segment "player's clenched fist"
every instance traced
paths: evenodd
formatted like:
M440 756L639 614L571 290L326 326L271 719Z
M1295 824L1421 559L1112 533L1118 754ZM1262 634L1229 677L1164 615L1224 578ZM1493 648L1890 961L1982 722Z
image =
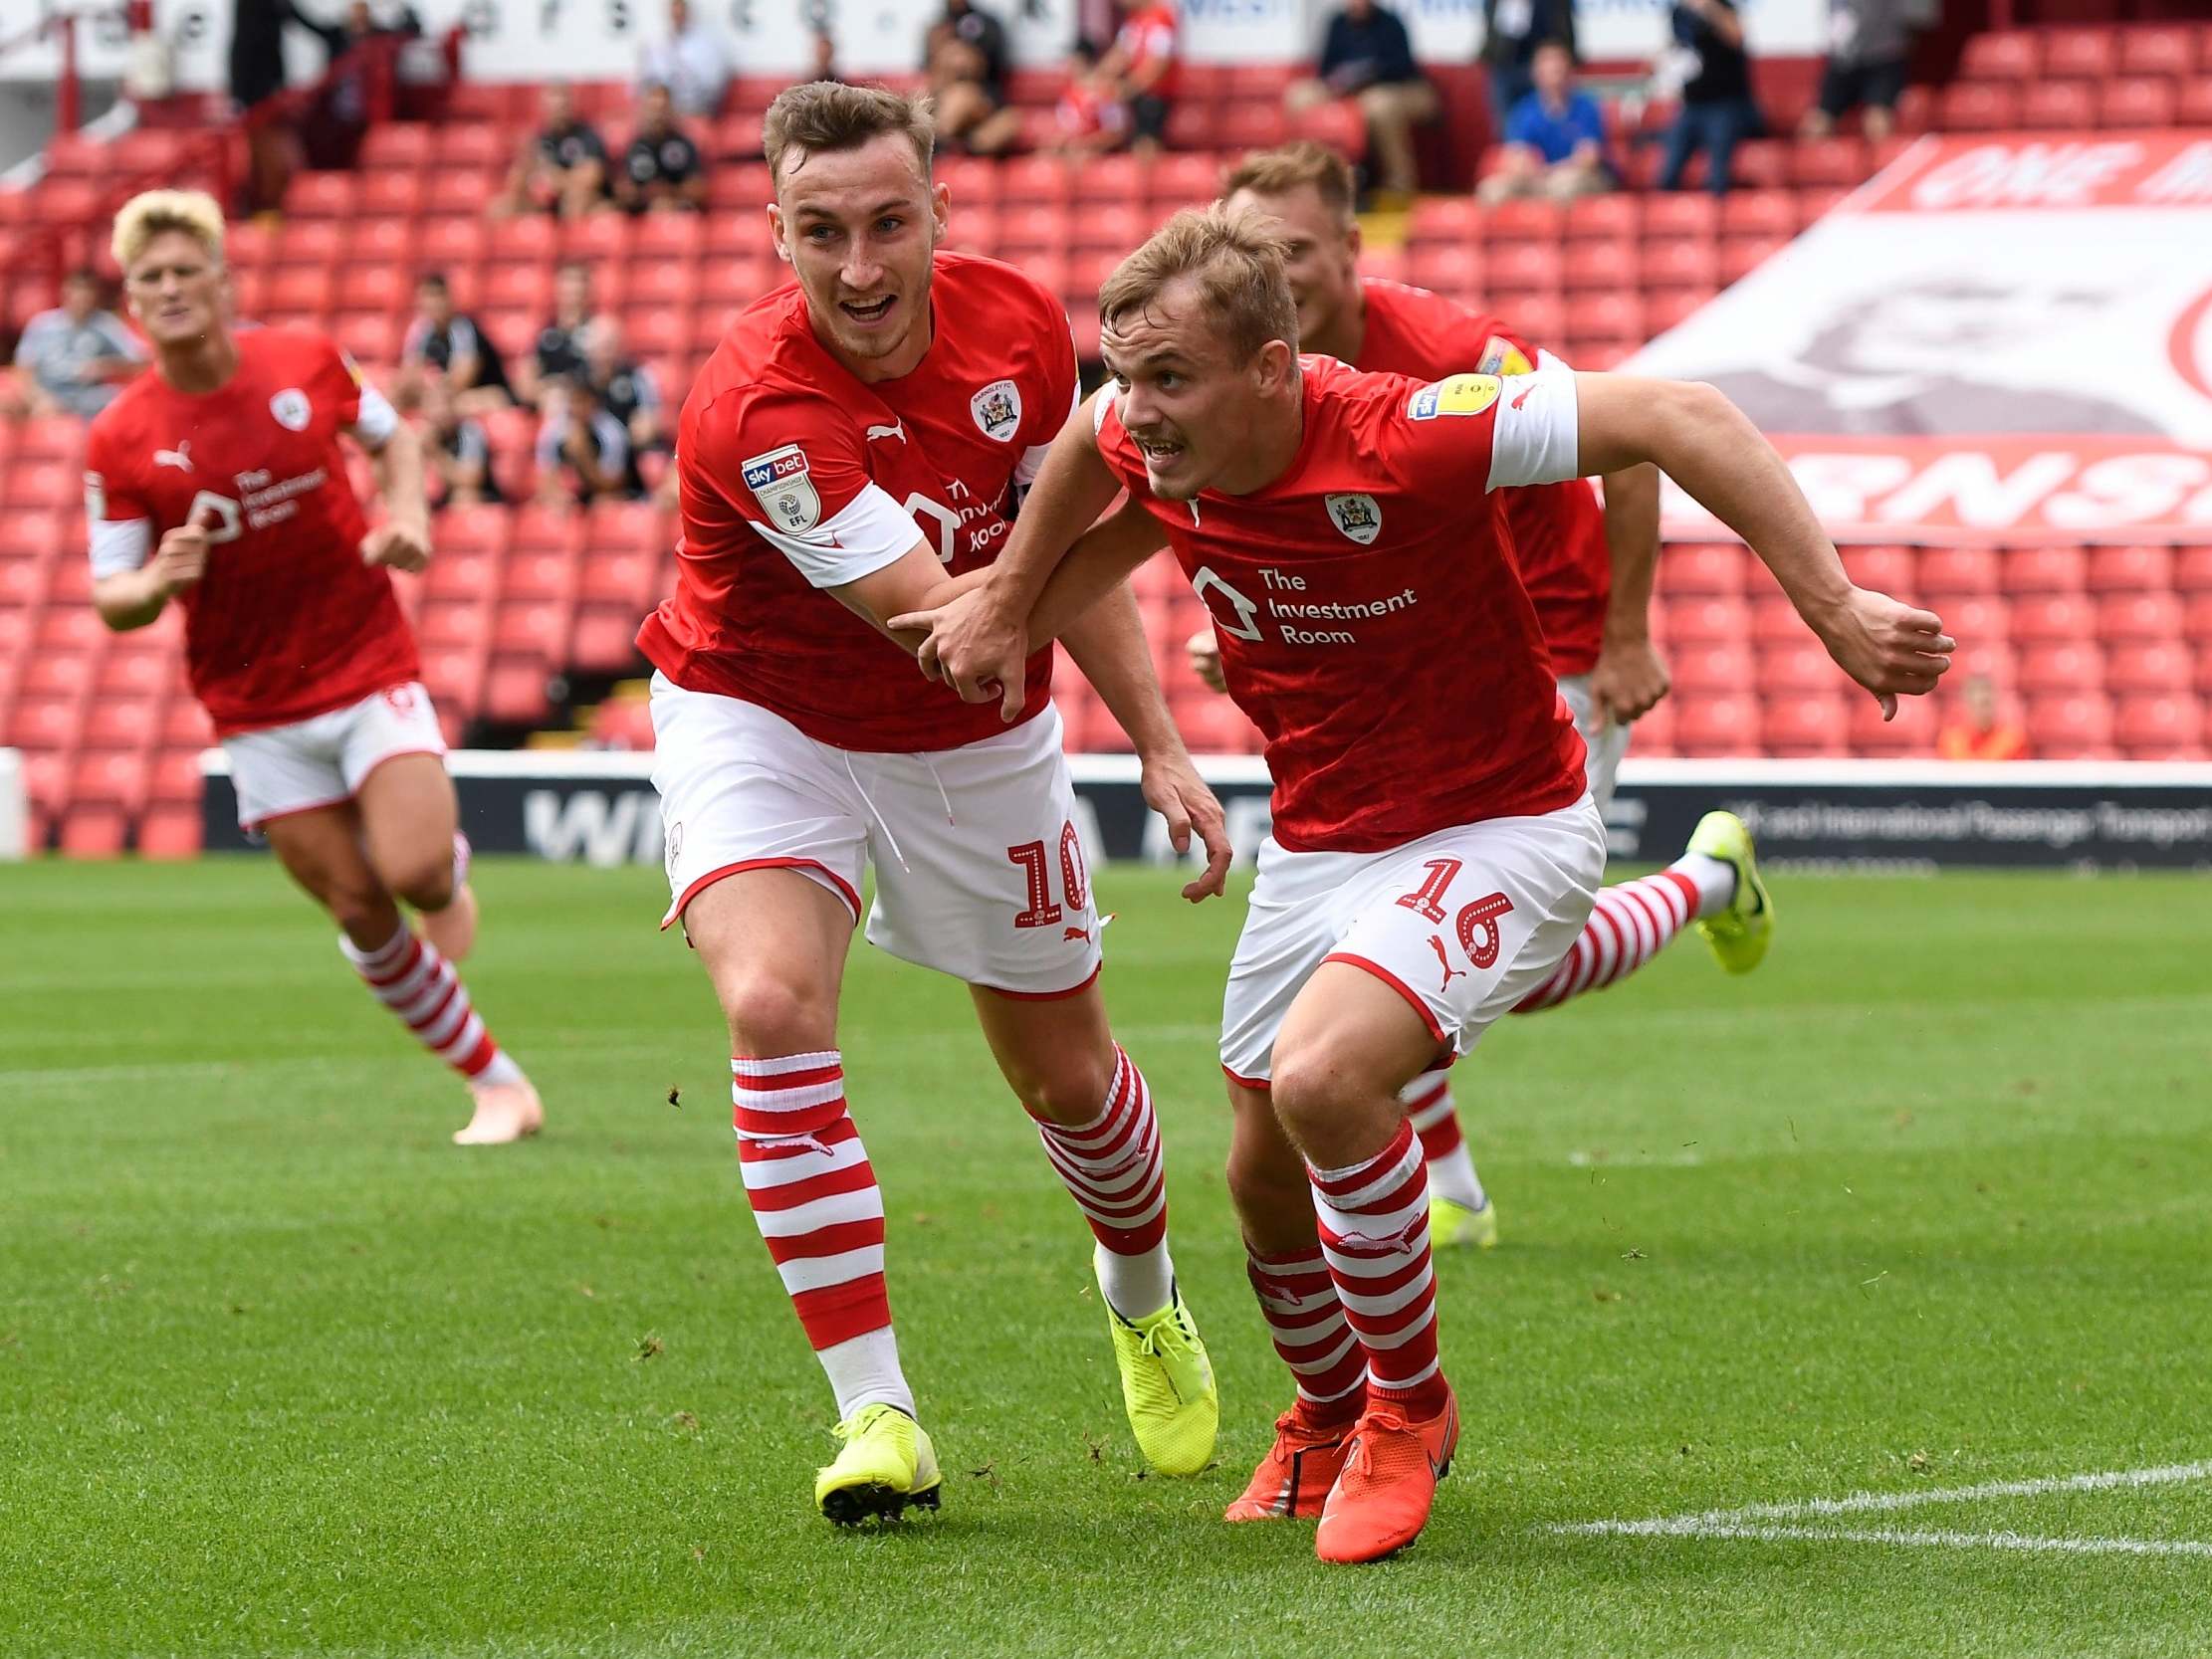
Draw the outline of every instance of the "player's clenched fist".
M426 526L387 522L374 527L361 539L360 550L363 562L371 566L381 565L410 573L423 571L429 561L431 548Z
M1210 626L1196 631L1186 643L1191 669L1200 680L1217 693L1226 692L1217 637Z
M220 523L219 517L212 508L202 507L193 512L187 522L164 533L158 545L152 562L156 580L164 597L169 597L197 584L204 577L210 548L209 531Z
M1886 719L1894 719L1898 695L1924 695L1933 691L1948 666L1956 642L1943 632L1939 617L1874 590L1853 587L1838 610L1813 620L1831 654L1852 678L1877 697Z

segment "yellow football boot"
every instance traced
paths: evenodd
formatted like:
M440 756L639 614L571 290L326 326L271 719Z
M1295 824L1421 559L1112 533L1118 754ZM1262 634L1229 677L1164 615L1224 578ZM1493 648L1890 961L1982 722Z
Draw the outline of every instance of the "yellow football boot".
M1110 1333L1119 1369L1127 1416L1141 1452L1157 1473L1173 1476L1197 1475L1212 1463L1218 1433L1218 1396L1209 1356L1178 1289L1171 1304L1146 1319L1131 1323L1107 1304Z
M844 1445L831 1465L818 1471L814 1499L824 1518L839 1526L856 1526L869 1519L896 1520L910 1507L936 1511L940 1505L942 1476L930 1438L913 1417L889 1404L869 1404L835 1427L834 1433Z
M1728 864L1737 872L1736 892L1727 910L1695 924L1722 968L1730 974L1747 974L1759 965L1768 950L1774 929L1775 911L1771 897L1757 869L1752 834L1742 820L1731 812L1716 810L1702 817L1686 849Z
M1495 1204L1486 1197L1482 1208L1476 1209L1444 1196L1432 1194L1429 1220L1432 1248L1459 1247L1488 1250L1496 1247L1499 1235Z

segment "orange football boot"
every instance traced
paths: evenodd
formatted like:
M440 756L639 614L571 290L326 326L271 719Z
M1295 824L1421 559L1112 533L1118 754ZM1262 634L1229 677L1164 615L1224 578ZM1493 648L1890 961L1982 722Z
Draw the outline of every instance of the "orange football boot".
M1316 1537L1316 1556L1330 1562L1367 1562L1385 1557L1415 1542L1430 1518L1438 1482L1447 1474L1459 1434L1456 1401L1447 1388L1444 1407L1430 1419L1410 1420L1399 1405L1372 1399L1348 1442L1343 1468L1323 1507Z
M1319 1518L1322 1508L1342 1468L1353 1423L1310 1425L1294 1408L1277 1418L1274 1444L1256 1468L1243 1495L1225 1510L1223 1519L1231 1523L1286 1518Z

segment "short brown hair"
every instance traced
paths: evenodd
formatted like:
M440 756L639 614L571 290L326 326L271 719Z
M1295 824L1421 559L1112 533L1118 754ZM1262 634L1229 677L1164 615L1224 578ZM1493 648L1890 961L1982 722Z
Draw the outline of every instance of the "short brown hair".
M774 179L779 186L782 159L795 150L800 156L856 149L886 133L902 135L913 146L922 177L929 178L934 139L934 120L929 103L881 89L830 82L815 82L791 86L774 100L764 121L764 149Z
M1314 140L1307 139L1247 153L1222 179L1223 199L1243 189L1262 196L1284 195L1302 186L1312 186L1330 211L1349 224L1354 214L1355 182L1351 165L1338 152Z
M1284 271L1282 243L1265 228L1267 222L1254 212L1229 212L1222 203L1181 211L1117 267L1099 294L1101 321L1111 329L1124 316L1154 304L1171 281L1187 276L1196 279L1207 312L1220 324L1236 362L1248 362L1268 341L1278 339L1297 349L1297 311Z

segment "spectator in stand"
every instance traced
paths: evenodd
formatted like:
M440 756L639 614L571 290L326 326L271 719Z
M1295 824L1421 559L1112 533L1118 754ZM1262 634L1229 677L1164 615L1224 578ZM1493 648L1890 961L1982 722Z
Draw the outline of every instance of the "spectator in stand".
M1397 13L1373 0L1346 0L1344 7L1329 17L1315 79L1292 84L1286 100L1292 109L1309 108L1336 97L1358 100L1376 163L1372 182L1397 197L1411 198L1420 187L1413 138L1413 126L1436 117L1439 107L1438 96L1415 62L1408 32Z
M646 46L640 53L636 84L641 94L654 85L668 88L677 112L690 117L711 117L720 113L732 72L731 60L720 37L703 20L695 19L688 0L669 0L669 38Z
M430 484L429 499L434 510L450 506L501 505L505 502L492 469L492 447L485 427L477 420L462 413L444 381L435 375L425 378L401 398L401 409L420 415L425 439L423 447Z
M1907 57L1912 31L1936 21L1933 0L1830 0L1828 54L1816 104L1805 114L1802 130L1807 137L1828 137L1838 121L1854 107L1861 108L1864 135L1878 143L1893 132L1896 104L1906 82Z
M1655 69L1655 78L1661 88L1679 84L1680 109L1667 137L1658 186L1663 190L1678 190L1686 163L1697 149L1706 151L1706 186L1713 195L1724 194L1730 186L1730 160L1738 141L1759 131L1763 120L1752 99L1744 32L1734 0L1675 0L1668 19L1673 44Z
M808 81L841 83L845 80L835 65L835 42L833 34L824 22L816 21L811 28L813 65Z
M456 311L445 275L433 271L417 279L415 315L401 347L401 371L396 389L403 394L422 382L436 379L464 413L500 408L512 403L514 394L499 350L474 317Z
M671 454L673 447L664 427L665 412L657 380L649 368L624 354L619 326L612 318L600 318L587 329L585 381L601 407L624 427L628 451L625 489L637 497L651 493L641 463L646 456ZM665 482L674 485L673 471L665 474Z
M24 326L14 355L16 373L7 411L18 416L71 414L88 419L99 413L143 366L146 353L120 317L102 307L99 282L91 271L77 270L64 278L61 307L35 314Z
M1961 688L1962 709L1959 717L1947 722L1938 733L1937 748L1942 759L1958 761L2007 761L2028 758L2029 746L2026 731L2015 722L2002 718L1994 684L1987 674L1967 675Z
M1577 56L1573 0L1483 0L1484 35L1478 58L1488 74L1492 132L1502 132L1512 110L1533 88L1532 61L1539 46L1551 40L1565 44L1571 57Z
M605 204L607 184L607 150L598 134L575 110L572 95L565 85L553 82L544 91L544 127L526 144L511 173L504 194L493 204L495 213L516 214L538 208L564 218L582 218Z
M286 26L298 27L318 37L332 60L345 49L345 30L305 15L292 0L235 0L228 66L231 99L238 111L249 109L287 88L283 37ZM244 207L254 214L280 211L285 189L296 163L298 140L291 118L265 119L248 128L249 165Z
M580 376L585 372L588 331L594 321L590 267L575 261L560 265L555 276L554 314L540 331L529 359L519 366L521 400L543 407L543 391L555 379Z
M1170 0L1115 0L1125 15L1113 44L1101 64L1101 74L1112 96L1129 110L1132 151L1149 154L1162 149L1177 83L1177 15Z
M1007 106L1008 50L1003 26L995 16L965 0L946 0L944 13L926 35L924 68L936 108L938 136L947 146L981 155L998 155L1010 150L1021 136L1021 113Z
M1510 113L1496 167L1482 182L1478 194L1487 203L1518 196L1544 196L1561 201L1614 189L1617 179L1606 152L1603 111L1594 98L1574 87L1572 59L1563 43L1550 42L1539 48L1532 65L1533 89Z
M1066 64L1066 83L1056 104L1054 151L1070 159L1117 150L1129 140L1128 109L1115 99L1101 72L1101 56L1095 42L1079 37Z
M627 148L614 184L616 202L629 213L703 211L706 205L707 182L700 153L694 141L675 124L672 98L667 88L656 84L645 89L636 130Z
M584 505L596 500L632 499L629 442L621 422L600 404L581 374L558 376L548 382L543 399L544 417L536 448L540 500L549 506Z

